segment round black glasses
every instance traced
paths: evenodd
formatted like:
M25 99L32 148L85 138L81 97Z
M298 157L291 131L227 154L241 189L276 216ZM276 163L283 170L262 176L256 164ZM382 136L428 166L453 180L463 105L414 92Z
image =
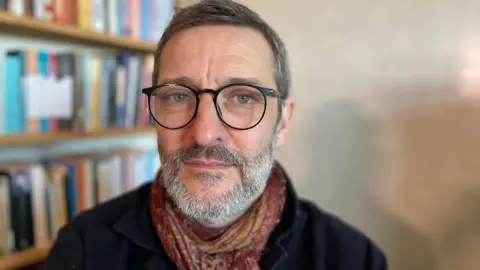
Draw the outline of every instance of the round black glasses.
M217 90L209 89L194 89L188 86L180 84L164 84L142 89L142 93L148 96L149 111L154 120L161 126L168 129L179 129L184 127L191 123L197 114L200 98L200 94L207 93L212 94L215 107L217 114L223 123L234 129L241 130L246 130L254 127L259 124L264 117L267 105L267 97L272 96L278 98L283 98L279 92L272 89L244 83L236 83L227 85Z

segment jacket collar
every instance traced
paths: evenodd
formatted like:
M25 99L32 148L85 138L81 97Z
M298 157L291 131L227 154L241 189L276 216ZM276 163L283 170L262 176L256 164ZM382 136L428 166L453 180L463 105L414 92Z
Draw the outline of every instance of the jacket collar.
M268 242L268 251L260 261L259 263L262 269L276 269L287 256L289 247L294 246L300 235L299 233L294 233L299 231L298 228L302 228L306 220L305 216L300 207L299 199L293 186L292 182L283 166L276 160L275 164L282 172L286 181L287 200L281 220L272 233Z
M136 245L152 253L152 257L147 261L146 265L148 269L165 269L170 268L173 264L165 252L162 246L151 221L150 210L150 198L151 182L139 188L133 207L129 211L125 212L113 226L113 229L120 233ZM290 179L285 170L277 161L275 164L282 172L286 180L286 188L287 196L286 205L280 222L274 230L268 242L268 253L260 262L261 266L265 265L273 269L275 265L279 264L281 260L287 256L288 247L296 242L298 234L295 234L296 228L302 227L302 223L305 223L305 218L301 211L298 198Z
M120 233L131 242L151 253L150 257L145 264L146 269L173 269L173 264L169 259L162 247L160 241L157 236L150 215L150 197L151 183L148 183L139 188L139 192L135 199L136 201L133 206L129 211L125 212L113 226L113 229Z

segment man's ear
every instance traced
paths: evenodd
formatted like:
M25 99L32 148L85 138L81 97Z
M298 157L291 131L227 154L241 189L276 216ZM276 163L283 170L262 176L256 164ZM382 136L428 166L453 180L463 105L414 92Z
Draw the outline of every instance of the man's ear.
M282 116L278 124L277 130L277 134L276 147L280 147L281 146L285 143L287 134L290 128L293 121L295 111L295 107L296 103L295 99L291 97L289 97L282 102Z

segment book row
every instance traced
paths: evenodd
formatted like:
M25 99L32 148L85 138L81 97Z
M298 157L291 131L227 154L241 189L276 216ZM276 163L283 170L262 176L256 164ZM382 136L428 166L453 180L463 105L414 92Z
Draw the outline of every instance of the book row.
M151 80L153 69L153 54L136 54L128 52L109 54L101 54L73 52L58 53L31 49L24 50L8 50L4 56L5 72L3 88L0 84L0 134L41 133L48 133L60 131L84 131L88 132L109 129L129 129L149 126L151 122L147 104L147 97L141 93L141 88L151 86Z
M0 0L0 8L18 16L26 16L33 17L40 20L51 21L62 24L75 25L83 29L107 33L117 36L122 36L149 42L158 42L165 28L171 19L175 11L175 0Z
M122 152L69 157L47 160L32 164L0 164L0 255L4 256L33 247L43 247L54 241L60 228L77 215L98 204L116 197L154 179L160 165L157 151L144 151L131 150Z

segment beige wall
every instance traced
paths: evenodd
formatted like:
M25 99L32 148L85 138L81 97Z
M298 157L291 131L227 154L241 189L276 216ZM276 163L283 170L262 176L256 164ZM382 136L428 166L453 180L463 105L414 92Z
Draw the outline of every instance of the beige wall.
M288 169L300 194L315 201L321 207L341 217L370 235L387 253L392 269L411 270L447 269L476 270L480 267L480 219L480 110L468 102L480 91L480 0L305 0L301 1L281 0L241 0L259 13L283 36L290 53L293 76L293 92L298 101L296 120L287 145L278 151L278 157Z

